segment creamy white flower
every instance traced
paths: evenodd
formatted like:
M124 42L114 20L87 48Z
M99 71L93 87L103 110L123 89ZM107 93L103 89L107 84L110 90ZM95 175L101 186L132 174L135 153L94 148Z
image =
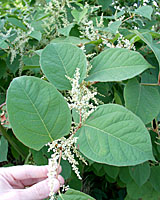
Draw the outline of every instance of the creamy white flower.
M74 78L66 77L70 80L72 87L71 91L68 92L70 96L69 98L68 96L68 105L71 110L74 109L78 112L81 117L83 123L94 110L95 112L96 106L93 105L93 103L90 103L91 98L94 101L95 105L98 105L98 103L95 97L97 95L97 91L91 91L85 86L85 82L83 81L80 85L80 70L81 69L77 68L75 73Z
M52 178L55 174L57 169L57 165L56 163L59 158L60 154L60 150L62 152L61 155L63 160L68 160L68 161L71 165L73 170L76 174L77 176L80 180L82 179L80 175L79 168L77 167L79 164L77 160L75 160L75 156L78 158L87 165L87 163L80 153L78 151L76 145L78 138L79 137L74 137L73 133L69 138L62 137L61 139L56 140L51 143L48 143L49 148L48 151L48 152L52 151L53 153L51 159L52 160L49 160L51 168L53 166L53 170L51 170L51 176ZM55 168L52 164L55 163ZM49 185L52 185L52 181L51 184ZM73 130L74 132L74 129Z

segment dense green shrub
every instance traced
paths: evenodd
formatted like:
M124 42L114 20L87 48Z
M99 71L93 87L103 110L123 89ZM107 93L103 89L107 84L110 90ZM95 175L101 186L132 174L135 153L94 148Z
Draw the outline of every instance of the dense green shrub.
M66 193L62 192L54 198L63 199L81 199L85 200L90 199L116 199L135 200L139 199L150 200L160 200L160 168L159 164L160 158L159 126L160 112L160 77L159 73L160 65L160 5L159 1L134 1L90 0L86 1L80 0L37 0L9 1L1 0L0 5L0 109L1 114L0 135L0 158L1 166L24 164L32 164L41 165L50 164L61 162L63 170L62 174L70 188ZM53 177L49 177L51 182Z

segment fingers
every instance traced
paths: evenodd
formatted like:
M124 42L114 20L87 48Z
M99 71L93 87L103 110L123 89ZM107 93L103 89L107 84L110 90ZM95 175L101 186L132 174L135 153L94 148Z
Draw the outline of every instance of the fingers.
M40 178L47 178L48 168L49 166L48 165L44 166L37 166L29 165L26 165L22 166L16 166L3 169L6 171L7 169L7 173L8 175L10 174L14 179L21 180L25 179ZM61 173L62 169L62 168L60 165L58 172L59 173Z
M48 166L35 166L29 165L25 165L23 166L16 166L3 169L5 174L7 174L7 177L11 177L15 180L20 180L36 178L47 178L48 168Z
M64 185L64 178L60 175L58 175L58 179L60 183L60 185Z
M18 199L23 200L40 200L48 197L50 192L49 189L48 183L48 179L45 180L40 182L36 184L29 188L22 190L17 190L18 198ZM53 190L55 193L59 190L60 186L60 181L55 178L54 181L54 186Z
M16 189L24 189L25 187L32 186L32 185L42 181L46 179L47 178L30 178L32 179L28 179L20 180L20 182L22 186L21 188L20 185L20 184L16 186L17 185L13 185L13 188Z

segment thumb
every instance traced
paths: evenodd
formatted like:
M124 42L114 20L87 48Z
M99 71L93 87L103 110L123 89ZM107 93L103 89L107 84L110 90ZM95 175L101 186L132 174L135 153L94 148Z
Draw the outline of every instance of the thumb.
M28 188L23 190L19 190L19 199L24 200L40 200L48 197L50 192L48 184L48 179L45 180L40 182ZM56 178L54 181L54 185L53 192L55 192L55 193L59 190L60 186L60 184L58 180Z

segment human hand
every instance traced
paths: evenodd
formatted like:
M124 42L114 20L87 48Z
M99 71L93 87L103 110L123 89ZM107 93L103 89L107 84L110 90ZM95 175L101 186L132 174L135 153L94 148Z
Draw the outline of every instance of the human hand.
M22 166L6 167L0 168L0 199L3 200L41 200L48 197L50 191L49 191L47 175L48 171L48 166L39 166L26 165ZM54 191L55 193L59 190L60 186L60 185L64 184L64 180L62 176L58 175L58 176L57 180L55 177ZM62 172L60 168L59 173Z

